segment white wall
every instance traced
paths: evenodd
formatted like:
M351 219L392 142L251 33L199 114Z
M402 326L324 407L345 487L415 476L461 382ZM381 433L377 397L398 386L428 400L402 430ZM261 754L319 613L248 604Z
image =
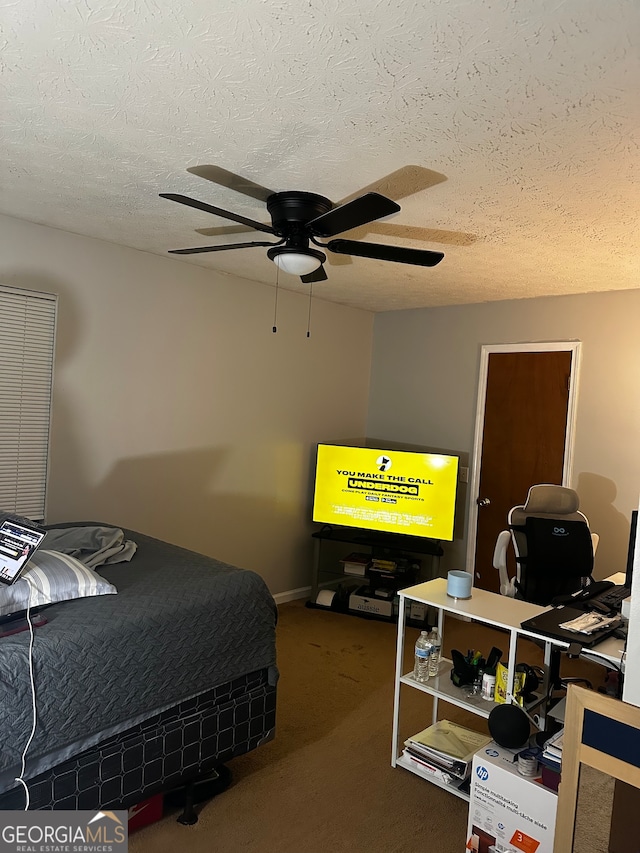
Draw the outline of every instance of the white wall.
M313 299L311 337L306 339L308 299L280 289L278 304L278 334L273 334L274 289L165 258L0 216L0 282L60 294L47 521L90 519L126 526L261 573L274 593L309 586L311 561L310 520L311 467L315 442L364 436L374 315Z
M577 490L592 528L601 535L596 561L596 576L604 576L625 567L631 509L637 507L640 478L640 345L640 290L478 304L378 314L375 321L371 392L367 432L369 438L385 439L466 452L472 452L480 350L482 344L575 340L583 341L575 442L573 487ZM464 568L466 544L466 538L447 546L442 568Z

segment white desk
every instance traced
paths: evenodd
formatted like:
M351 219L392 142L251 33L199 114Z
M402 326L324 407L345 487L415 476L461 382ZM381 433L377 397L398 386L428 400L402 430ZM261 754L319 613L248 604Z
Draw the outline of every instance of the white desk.
M453 685L450 678L451 662L443 658L438 676L423 684L416 682L412 672L403 673L406 618L409 604L414 601L438 609L438 628L442 638L445 613L455 614L506 632L509 636L508 669L508 693L512 695L516 662L517 640L521 637L527 637L543 645L545 668L548 676L552 647L568 648L569 643L544 636L521 628L521 623L540 614L549 608L510 598L475 588L471 598L466 600L449 598L446 593L447 581L442 577L399 591L399 606L394 700L392 766L401 766L467 800L468 796L454 788L420 772L403 757L399 736L401 689L403 685L417 689L431 696L433 700L432 717L436 723L439 700L458 706L482 717L487 717L496 704L477 697L465 697L462 691ZM599 663L619 668L624 648L624 640L608 638L592 649L585 649L581 656ZM545 708L539 713L541 729L545 723ZM614 575L610 579L614 582L622 582L619 577ZM548 690L545 682L543 690Z

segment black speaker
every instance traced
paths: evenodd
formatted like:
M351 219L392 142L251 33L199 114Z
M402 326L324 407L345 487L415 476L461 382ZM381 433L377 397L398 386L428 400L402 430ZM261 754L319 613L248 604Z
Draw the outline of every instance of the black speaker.
M488 719L488 727L493 740L500 746L510 749L516 749L527 743L530 735L530 722L523 710L515 704L502 704L493 709L490 713Z

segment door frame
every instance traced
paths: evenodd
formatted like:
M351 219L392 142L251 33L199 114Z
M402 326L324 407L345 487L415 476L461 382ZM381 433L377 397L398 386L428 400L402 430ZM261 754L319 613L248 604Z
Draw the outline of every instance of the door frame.
M481 452L483 441L486 396L489 360L490 354L504 352L539 352L568 351L572 353L563 467L562 486L569 486L572 480L573 470L573 456L578 394L578 381L581 356L581 342L573 340L530 343L482 344L480 362L472 459L470 474L466 563L466 570L475 578L475 558L478 509L477 503L481 466Z

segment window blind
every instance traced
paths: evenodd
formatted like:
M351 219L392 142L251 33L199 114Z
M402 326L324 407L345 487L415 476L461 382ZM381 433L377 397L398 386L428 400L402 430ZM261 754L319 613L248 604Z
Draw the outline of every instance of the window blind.
M57 299L55 295L0 286L0 509L15 512L36 520L44 520L45 512Z

